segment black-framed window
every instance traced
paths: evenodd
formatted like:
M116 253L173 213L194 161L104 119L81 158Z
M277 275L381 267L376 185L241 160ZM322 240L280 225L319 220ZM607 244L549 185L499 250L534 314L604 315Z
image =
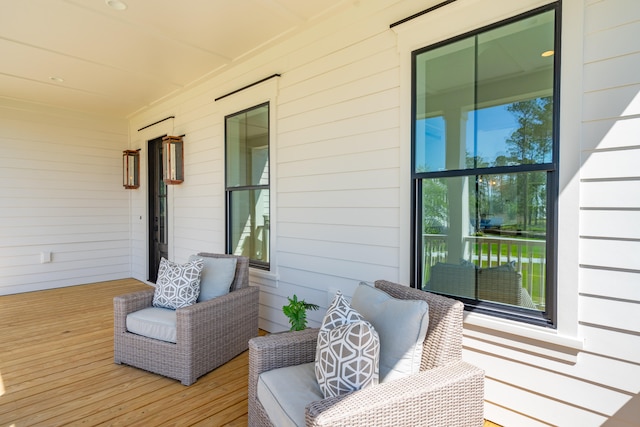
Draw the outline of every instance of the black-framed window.
M269 154L269 102L229 115L225 117L225 150L227 229L226 236L227 252L249 257L251 266L269 270L270 256L269 236L270 200Z
M553 4L412 53L413 285L418 288L454 297L463 301L467 309L550 326L555 324L557 209L558 183L559 8Z

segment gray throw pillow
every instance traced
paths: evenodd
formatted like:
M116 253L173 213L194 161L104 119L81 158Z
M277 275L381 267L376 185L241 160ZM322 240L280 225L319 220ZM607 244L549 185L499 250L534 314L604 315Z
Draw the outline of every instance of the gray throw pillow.
M176 309L189 306L196 302L200 291L200 274L204 265L201 260L197 260L183 264L177 264L162 258L160 264L152 303L154 307L166 308L175 310Z
M230 293L230 287L235 277L237 258L230 258L224 257L220 258L208 257L203 257L195 255L191 255L188 261L199 260L203 260L203 268L201 273L200 288L200 294L197 301L202 302Z
M422 300L409 300L393 298L385 292L362 282L357 288L353 296L351 304L367 321L371 323L379 335L380 343L380 382L387 382L419 372L422 358L423 346L429 324L428 306L427 302Z

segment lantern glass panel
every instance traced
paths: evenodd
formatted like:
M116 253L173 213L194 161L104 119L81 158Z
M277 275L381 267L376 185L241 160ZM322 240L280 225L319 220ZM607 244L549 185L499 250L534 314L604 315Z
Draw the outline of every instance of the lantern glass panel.
M184 176L183 141L181 137L168 136L163 138L163 161L164 165L163 170L163 179L166 184L178 184L183 182Z
M139 187L139 152L136 150L125 150L123 153L123 184L124 188L130 189L134 189Z

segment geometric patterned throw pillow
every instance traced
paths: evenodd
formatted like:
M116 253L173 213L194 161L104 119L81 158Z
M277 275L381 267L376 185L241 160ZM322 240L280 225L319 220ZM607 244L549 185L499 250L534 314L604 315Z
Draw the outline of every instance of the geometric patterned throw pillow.
M379 376L379 358L380 344L378 334L371 324L363 319L361 315L349 305L348 301L338 291L323 320L318 336L315 364L316 379L325 398L344 394L355 391L370 385L378 384Z
M189 306L196 302L200 292L200 277L203 266L202 259L191 261L185 264L177 264L168 260L161 258L153 299L153 306L158 307L172 309L176 309Z
M337 291L337 292L323 319L320 329L322 331L327 331L346 324L365 320L363 316L354 309L342 294L341 291Z

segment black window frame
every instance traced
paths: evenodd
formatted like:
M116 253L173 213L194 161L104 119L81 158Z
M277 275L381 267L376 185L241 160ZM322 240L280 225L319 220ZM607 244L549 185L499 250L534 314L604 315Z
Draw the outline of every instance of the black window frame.
M232 194L235 192L259 190L268 190L271 198L271 161L270 157L271 143L271 109L270 102L267 101L224 116L224 149L225 193L225 250L227 254L233 254L232 235L233 226L232 203ZM268 184L264 185L256 185L230 186L227 178L227 172L229 167L227 154L228 152L227 127L228 119L235 116L246 113L252 110L255 110L267 106L268 124L267 136L268 142L268 147L267 151L268 161L268 169L267 173L268 179ZM269 261L266 262L249 257L249 266L263 270L270 271L271 258L269 255ZM267 244L270 248L271 243L270 232ZM271 201L269 201L269 209L271 217Z
M464 310L551 328L557 328L557 263L559 175L559 147L561 142L559 138L560 118L560 86L561 20L561 0L468 32L452 38L412 51L411 56L411 201L411 259L410 264L411 272L410 285L415 288L422 283L423 266L421 261L423 249L422 240L422 190L421 183L424 178L441 178L466 176L470 177L479 175L539 171L543 170L547 172L547 223L546 246L547 259L546 272L546 300L545 311L537 311L490 302L444 295L461 300L465 306ZM417 102L416 95L417 81L416 74L417 58L421 53L495 29L548 11L555 11L554 32L553 101L553 142L551 162L543 164L526 164L515 166L507 166L428 172L416 172L416 120Z

